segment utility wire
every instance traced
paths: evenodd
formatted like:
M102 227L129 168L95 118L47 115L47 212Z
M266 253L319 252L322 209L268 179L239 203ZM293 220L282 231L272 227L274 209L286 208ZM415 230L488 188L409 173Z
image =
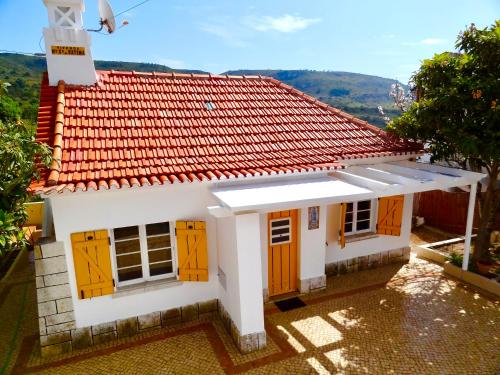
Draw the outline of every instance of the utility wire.
M121 12L113 16L116 18L125 13L142 5L152 0L145 0L141 2Z

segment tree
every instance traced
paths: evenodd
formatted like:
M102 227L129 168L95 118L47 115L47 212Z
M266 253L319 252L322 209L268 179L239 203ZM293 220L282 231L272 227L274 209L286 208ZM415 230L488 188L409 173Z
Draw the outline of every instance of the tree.
M412 81L416 88L417 100L399 117L389 123L387 129L399 136L420 141L427 146L433 160L443 160L458 159L462 165L477 171L486 171L488 175L486 191L479 195L480 207L480 215L477 236L475 241L474 258L478 261L489 261L490 234L493 229L496 213L500 205L500 188L498 182L500 171L500 19L491 26L480 30L473 24L460 34L456 43L459 53L444 53L435 55L432 59L425 60L419 70L412 76Z
M22 225L26 218L24 203L30 198L27 189L32 180L40 178L39 171L39 165L49 165L51 160L51 152L49 146L35 142L35 126L19 120L19 107L0 106L0 257L13 248L23 243ZM9 99L4 92L0 92L0 103L10 103Z

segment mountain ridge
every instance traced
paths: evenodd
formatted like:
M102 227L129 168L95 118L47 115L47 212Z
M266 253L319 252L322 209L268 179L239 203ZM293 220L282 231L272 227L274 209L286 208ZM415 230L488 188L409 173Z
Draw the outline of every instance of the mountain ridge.
M273 77L330 105L369 122L374 125L384 128L385 124L377 109L380 104L388 116L391 117L399 114L392 104L388 94L390 85L397 82L393 79L351 72L303 70L257 69L229 70L221 74L242 75L259 75ZM45 58L43 57L4 53L0 57L0 80L11 84L8 90L9 94L21 105L23 118L36 121L41 78L46 69ZM207 73L201 70L173 69L162 64L95 60L95 67L100 70L120 70L154 72Z

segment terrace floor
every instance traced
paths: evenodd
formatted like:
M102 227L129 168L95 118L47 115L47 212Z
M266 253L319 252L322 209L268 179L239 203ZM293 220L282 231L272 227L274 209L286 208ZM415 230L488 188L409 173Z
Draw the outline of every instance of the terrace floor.
M377 269L328 278L328 290L304 296L305 307L281 313L272 303L265 306L266 330L268 334L268 347L262 351L245 355L239 353L217 319L207 319L178 326L174 329L155 331L49 360L38 357L36 307L32 265L25 253L17 264L15 272L0 284L0 373L85 374L201 374L247 373L254 374L487 374L500 374L500 303L444 276L440 266L413 257L407 265L390 265Z

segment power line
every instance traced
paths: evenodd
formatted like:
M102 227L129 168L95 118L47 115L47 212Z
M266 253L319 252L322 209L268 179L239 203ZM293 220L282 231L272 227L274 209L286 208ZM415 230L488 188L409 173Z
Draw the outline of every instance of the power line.
M141 2L121 12L113 16L116 18L125 13L142 5L152 0L145 0Z

